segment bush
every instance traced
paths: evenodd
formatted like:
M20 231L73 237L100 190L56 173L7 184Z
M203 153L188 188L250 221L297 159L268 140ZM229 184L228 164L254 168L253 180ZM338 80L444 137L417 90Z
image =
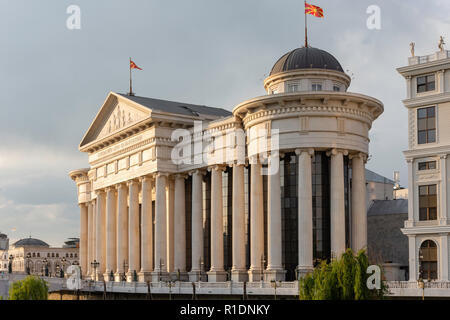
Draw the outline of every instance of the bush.
M48 287L45 281L38 277L32 276L27 276L24 280L18 281L13 282L9 290L9 300L48 300Z
M387 291L385 286L382 282L380 290L369 290L367 286L367 280L370 275L366 272L369 265L367 256L364 250L359 251L355 257L352 250L348 249L339 260L334 260L329 263L322 261L320 265L315 268L314 272L307 275L300 280L299 289L299 296L301 300L357 300L382 299Z

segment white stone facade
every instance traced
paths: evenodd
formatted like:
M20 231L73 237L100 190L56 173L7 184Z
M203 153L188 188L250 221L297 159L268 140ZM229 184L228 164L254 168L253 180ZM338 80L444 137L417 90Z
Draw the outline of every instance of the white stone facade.
M345 73L327 69L300 69L271 75L264 83L268 95L252 99L237 105L229 115L205 108L186 107L191 113L178 112L163 102L144 98L110 93L78 148L89 155L89 168L72 171L70 175L77 185L81 219L80 259L84 275L98 279L121 281L126 273L127 281L132 281L135 270L139 281L159 281L171 277L179 280L221 282L231 278L234 282L284 280L286 276L286 261L290 254L294 259L298 275L313 270L319 236L314 230L313 221L320 214L314 203L318 197L316 182L318 172L314 160L319 154L328 172L321 175L330 190L320 198L331 213L328 235L330 247L323 251L337 257L348 247L358 250L367 247L367 234L365 164L369 150L369 131L373 122L383 111L382 102L368 96L346 92L351 80ZM297 251L293 254L287 251L285 228L291 227L284 220L287 183L291 183L294 202L288 205L296 210L295 229ZM284 89L291 82L299 82L300 86L288 92ZM321 90L314 91L308 86L313 83L322 83ZM91 264L94 260L100 263L95 276ZM187 129L188 135L178 136L176 130ZM294 180L287 176L287 169L295 171ZM348 176L346 170L352 170L351 189ZM174 149L180 161L173 162ZM276 85L278 94L270 90ZM202 120L200 128L194 124ZM260 135L262 129L268 135Z
M407 85L407 98L403 102L408 111L409 143L409 148L404 154L408 164L408 197L409 201L408 218L402 231L409 239L409 269L410 281L417 281L421 275L424 279L443 281L449 281L449 272L450 192L449 188L450 174L450 52L442 50L428 56L409 58L409 65L398 69L399 73L405 77Z

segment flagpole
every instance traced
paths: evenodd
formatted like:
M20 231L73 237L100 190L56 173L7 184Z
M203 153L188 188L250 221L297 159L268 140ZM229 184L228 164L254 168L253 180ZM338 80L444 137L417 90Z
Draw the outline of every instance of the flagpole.
M307 49L308 45L308 41L307 28L307 21L306 6L306 0L304 2L305 6L304 4L305 9L304 7L305 17L305 46Z
M132 96L134 95L132 89L132 73L131 62L131 58L130 56L130 61L129 65L130 71L130 88L129 95Z

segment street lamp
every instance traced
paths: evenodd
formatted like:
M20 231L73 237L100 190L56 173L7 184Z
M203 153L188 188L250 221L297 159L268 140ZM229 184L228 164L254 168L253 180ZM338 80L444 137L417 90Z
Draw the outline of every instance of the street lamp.
M264 270L264 266L265 262L264 255L262 255L261 258L261 283L263 280L264 271L263 273Z
M30 267L31 253L27 253L26 260L26 272L29 276L30 274Z
M13 260L14 258L12 254L9 256L9 260L8 271L11 275L12 271L12 266Z
M123 265L124 272L123 273L122 281L125 282L126 282L127 278L126 280L126 275L127 271L126 271L128 267L128 264L126 260L124 260Z
M48 277L49 275L48 265L48 261L47 258L44 258L43 262L44 264L45 272L45 276Z
M98 280L97 279L97 271L96 271L100 264L100 263L95 260L92 263L91 261L91 266L94 270L94 281Z
M160 259L159 266L159 274L158 272L159 276L158 275L159 279L159 282L163 281L162 280L162 276L161 274L162 270L162 266L164 266L163 261L162 263L162 259Z
M60 273L60 277L63 278L64 278L64 267L66 262L66 258L64 256L61 260L62 267L61 268Z

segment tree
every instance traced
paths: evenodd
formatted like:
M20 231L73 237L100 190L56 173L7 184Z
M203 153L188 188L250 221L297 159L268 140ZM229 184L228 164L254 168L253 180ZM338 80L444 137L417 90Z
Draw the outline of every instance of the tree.
M13 282L9 290L9 300L48 300L48 287L45 281L38 277L32 276L27 276L24 280L18 281Z
M316 267L314 271L301 279L299 285L299 296L301 300L355 300L382 299L387 291L383 282L380 290L369 290L367 286L367 280L369 276L366 271L369 265L367 256L364 250L359 251L355 257L351 248L346 251L339 260L333 260L329 263L322 261L320 265Z

